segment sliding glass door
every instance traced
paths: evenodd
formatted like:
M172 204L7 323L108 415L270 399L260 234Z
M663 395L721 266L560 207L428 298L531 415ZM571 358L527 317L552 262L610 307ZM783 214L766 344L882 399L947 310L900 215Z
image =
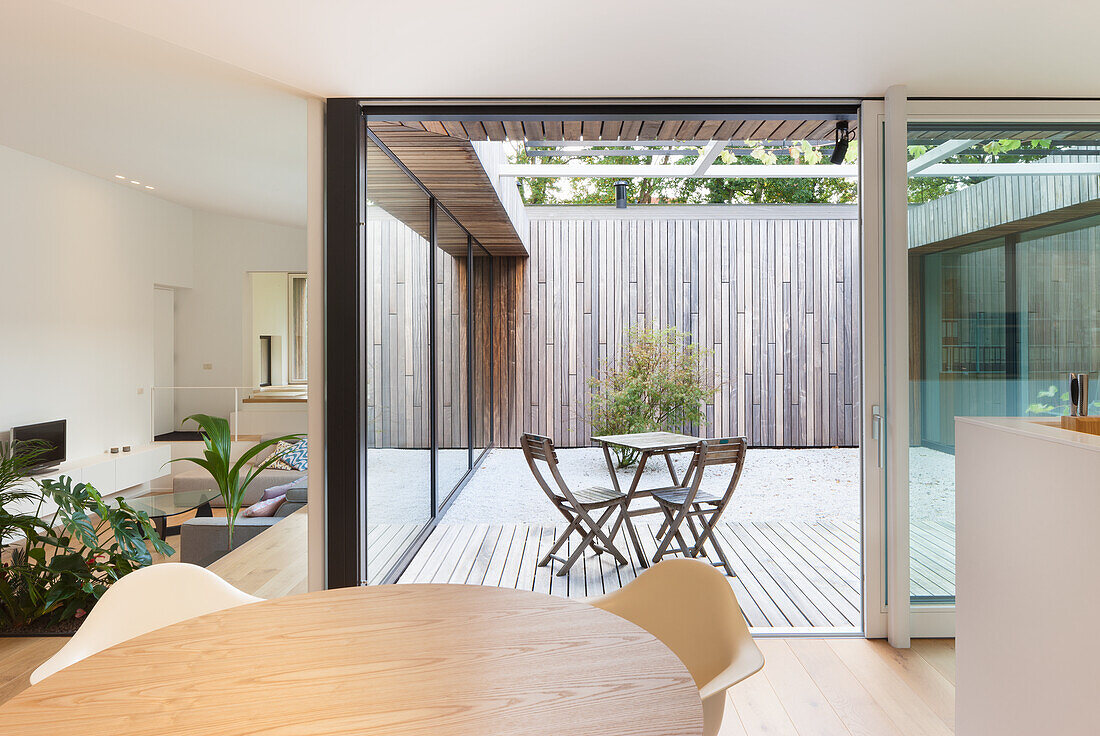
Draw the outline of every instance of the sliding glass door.
M886 255L902 268L884 272L888 283L893 275L905 287L885 292L887 353L891 335L904 338L904 364L887 366L887 384L906 386L904 412L895 401L889 410L902 418L889 441L901 477L890 476L885 496L904 502L908 566L890 563L886 586L907 589L912 608L902 625L915 636L953 635L955 595L955 418L965 416L1050 417L1068 413L1068 373L1093 371L1100 361L1100 192L1100 105L1083 102L938 102L904 102L905 133L883 148L885 160L896 153L901 161L893 175L906 183L892 201L884 179L886 220L894 207L903 213L903 235L887 242Z

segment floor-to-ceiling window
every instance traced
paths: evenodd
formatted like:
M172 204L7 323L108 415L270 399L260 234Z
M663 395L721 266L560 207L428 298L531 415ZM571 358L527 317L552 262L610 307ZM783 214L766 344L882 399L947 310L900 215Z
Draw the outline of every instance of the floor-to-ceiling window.
M431 238L431 198L381 148L368 141L367 159L364 282L365 417L367 454L366 474L367 572L370 582L381 580L407 543L432 516L432 448L430 361L430 276L433 254Z
M436 344L434 370L438 400L436 417L437 453L437 497L441 503L451 494L470 467L469 362L469 240L466 231L437 204L434 286Z
M366 579L372 583L388 580L401 566L402 558L442 510L491 442L492 405L490 390L492 264L487 252L390 150L372 137L364 142L366 155L362 330L365 370L364 391L366 462Z
M1090 214L1100 200L1100 148L1090 139L1096 131L1064 126L930 125L922 122L909 127L910 423L909 484L911 536L911 597L919 603L952 603L955 595L954 538L954 421L957 416L1057 416L1068 412L1068 372L1088 372L1100 359L1100 221Z

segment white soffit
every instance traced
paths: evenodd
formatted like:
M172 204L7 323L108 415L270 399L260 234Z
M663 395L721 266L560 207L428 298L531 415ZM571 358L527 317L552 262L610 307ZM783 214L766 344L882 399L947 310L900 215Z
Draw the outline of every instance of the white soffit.
M319 96L440 97L654 96L813 97L881 96L890 84L907 84L910 96L1098 96L1095 73L1100 57L1094 31L1100 21L1100 2L1057 0L1039 10L1031 0L927 0L917 3L894 0L855 0L837 5L797 0L774 6L725 0L607 0L572 0L536 5L516 0L394 2L379 0L62 0L70 5Z
M306 205L305 169L306 103L302 97L253 74L92 15L46 0L1 0L0 5L0 144L187 206L287 225L304 226ZM114 178L117 173L126 177L125 184ZM129 185L130 178L143 184Z

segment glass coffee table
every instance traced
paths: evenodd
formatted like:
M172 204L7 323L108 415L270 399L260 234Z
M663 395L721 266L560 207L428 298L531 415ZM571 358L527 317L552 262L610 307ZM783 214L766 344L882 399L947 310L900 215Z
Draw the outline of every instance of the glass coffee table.
M180 525L171 526L167 524L168 517L174 516L194 510L196 517L212 517L211 501L220 497L220 492L215 489L204 490L172 491L155 492L142 496L125 500L133 509L144 512L149 516L161 538L165 539L168 535L179 534Z

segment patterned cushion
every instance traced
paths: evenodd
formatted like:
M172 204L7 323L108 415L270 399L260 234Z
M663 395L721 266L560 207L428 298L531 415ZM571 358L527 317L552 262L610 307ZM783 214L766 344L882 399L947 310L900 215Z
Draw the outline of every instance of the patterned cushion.
M268 467L273 469L307 471L308 467L308 438L295 443L281 441L277 444L272 455L278 457Z

